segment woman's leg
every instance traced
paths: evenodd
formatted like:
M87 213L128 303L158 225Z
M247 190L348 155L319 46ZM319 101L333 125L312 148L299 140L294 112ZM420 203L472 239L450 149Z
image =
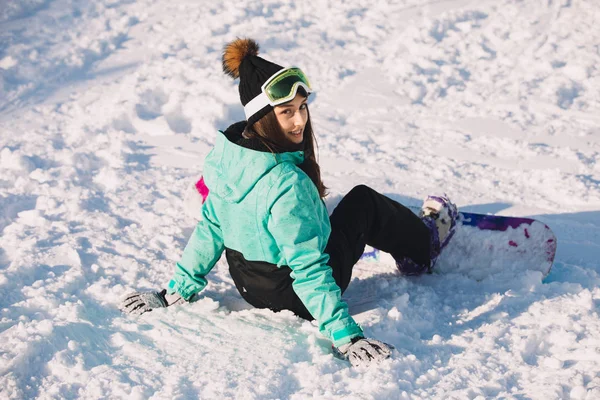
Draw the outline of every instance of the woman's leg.
M334 279L343 292L347 287L351 279L353 267L362 255L366 244L391 254L397 261L407 257L415 263L401 264L411 269L401 269L404 274L420 274L428 269L430 262L430 230L411 210L366 186L361 185L352 189L340 202L330 217L332 231L325 251L330 257L329 264L332 269ZM228 249L226 253L230 267L230 272L242 296L251 304L259 308L269 308L274 311L286 309L307 320L313 319L309 312L293 290L291 277L288 285L280 285L286 289L279 290L274 298L258 297L246 292L236 271L231 269L231 265L237 264L234 258L237 252ZM272 271L268 269L270 276Z
M353 265L359 260L364 251L365 245L369 245L382 251L389 253L397 260L404 260L408 258L410 262L402 264L404 273L413 275L423 273L429 268L430 262L431 233L428 227L410 209L364 185L355 187L343 198L330 217L332 231L326 249L330 257L330 262L335 280L343 291L347 288L351 278Z

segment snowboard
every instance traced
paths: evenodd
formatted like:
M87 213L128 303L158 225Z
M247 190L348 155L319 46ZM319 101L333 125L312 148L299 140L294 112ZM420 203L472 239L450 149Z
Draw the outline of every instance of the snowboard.
M440 255L434 268L434 273L442 273L453 272L461 273L480 281L492 275L503 273L518 273L526 270L539 271L544 278L549 274L555 257L557 242L555 235L547 225L537 220L528 218L492 215L464 212L460 211L455 234ZM393 258L388 254L368 246L360 260L388 261L393 262ZM421 211L418 207L409 207L417 214Z

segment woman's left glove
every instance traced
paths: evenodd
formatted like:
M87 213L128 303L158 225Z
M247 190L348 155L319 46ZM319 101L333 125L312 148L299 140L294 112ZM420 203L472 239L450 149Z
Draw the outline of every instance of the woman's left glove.
M349 360L352 366L357 367L362 366L366 366L377 363L391 356L392 352L393 346L387 344L377 340L360 337L356 337L349 343L333 349L339 357Z
M123 297L120 308L124 312L126 313L139 315L152 310L152 309L166 307L176 304L183 303L185 300L178 294L167 294L166 288L159 292L133 292Z

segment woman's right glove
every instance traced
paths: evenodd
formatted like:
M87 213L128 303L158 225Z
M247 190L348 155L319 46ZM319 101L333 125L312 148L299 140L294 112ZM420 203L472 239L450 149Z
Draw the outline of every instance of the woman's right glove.
M159 292L133 292L123 297L120 308L123 312L138 315L142 314L156 308L167 307L176 304L182 303L185 301L178 293L171 294L167 294L166 288Z
M354 337L350 343L341 346L337 348L334 347L334 351L338 357L349 360L352 366L356 367L363 366L367 366L381 361L391 356L393 347L392 346L377 340L364 338L365 337Z

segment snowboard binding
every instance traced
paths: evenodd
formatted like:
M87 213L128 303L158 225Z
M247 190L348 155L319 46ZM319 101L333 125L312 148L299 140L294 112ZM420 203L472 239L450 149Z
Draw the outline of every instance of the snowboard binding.
M443 249L448 243L454 234L456 230L458 215L458 210L455 204L453 204L445 193L443 196L428 196L425 200L421 208L420 217L429 228L432 234L432 254L436 259Z
M430 231L431 255L429 265L420 265L408 257L404 257L396 260L396 266L403 275L419 275L425 272L431 273L437 259L456 231L458 216L458 210L455 204L451 202L446 193L442 196L428 196L425 200L418 215Z

